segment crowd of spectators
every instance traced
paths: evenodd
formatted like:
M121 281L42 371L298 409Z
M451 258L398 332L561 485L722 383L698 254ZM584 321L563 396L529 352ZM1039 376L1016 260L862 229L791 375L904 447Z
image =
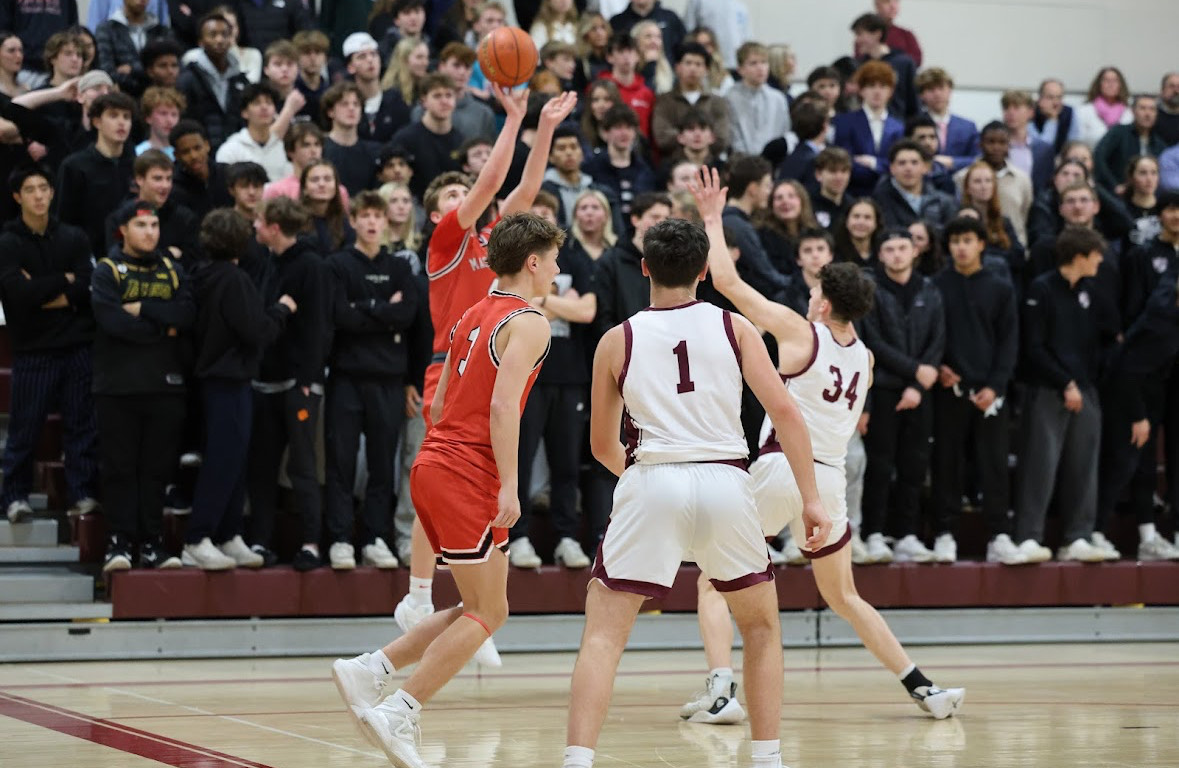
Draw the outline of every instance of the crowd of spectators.
M803 73L788 45L759 43L742 0L690 0L682 17L652 0L321 0L315 12L299 0L92 0L84 27L73 0L0 6L0 167L12 193L0 202L0 293L12 349L12 393L0 501L12 522L28 518L37 440L50 412L61 414L70 515L105 514L110 539L104 568L274 565L282 485L292 488L301 567L395 566L407 558L414 511L405 479L422 436L423 374L432 357L425 250L439 217L436 179L479 176L506 116L474 53L479 38L507 23L530 30L541 54L505 191L518 186L545 101L567 90L580 94L576 112L555 130L543 184L531 209L569 230L552 296L533 299L553 324L553 348L521 418L521 521L511 530L510 563L532 569L543 561L529 538L537 501L548 508L562 566L584 567L608 520L614 479L584 450L590 363L599 336L649 303L641 264L644 232L664 218L695 216L688 184L702 166L720 169L728 185L725 231L740 274L758 291L803 313L821 268L831 260L858 263L877 281L875 308L858 329L876 359L868 406L848 452L849 502L855 562L954 562L962 510L979 507L988 532L987 560L1014 565L1051 559L1094 561L1121 557L1105 535L1119 510L1136 517L1140 560L1179 559L1155 517L1179 504L1179 442L1158 439L1179 427L1179 299L1179 72L1163 74L1158 93L1132 93L1117 67L1101 67L1080 107L1065 105L1063 83L1047 76L1036 93L1007 90L984 126L952 113L953 75L924 58L916 34L896 24L900 0L883 0L849 24L848 51ZM190 515L183 552L168 552L160 532L163 510ZM1064 518L1057 552L1046 547L1045 517L1052 507ZM748 397L745 420L754 458L761 414ZM802 560L792 541L775 541L777 563ZM1156 457L1165 454L1169 483L1156 495ZM701 295L724 304L706 280Z

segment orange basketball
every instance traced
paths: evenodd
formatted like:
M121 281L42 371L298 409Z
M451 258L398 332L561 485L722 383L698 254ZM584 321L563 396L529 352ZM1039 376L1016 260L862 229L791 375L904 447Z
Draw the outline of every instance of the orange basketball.
M479 44L477 52L479 65L485 77L496 84L505 87L514 87L526 82L532 77L538 62L538 53L534 42L529 34L521 29L504 26L488 34Z

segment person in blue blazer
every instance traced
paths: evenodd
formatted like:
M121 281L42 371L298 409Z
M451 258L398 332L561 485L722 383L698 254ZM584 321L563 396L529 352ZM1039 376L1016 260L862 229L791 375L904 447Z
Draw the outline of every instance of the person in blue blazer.
M924 70L917 76L916 85L924 110L936 125L939 141L939 150L934 159L935 163L941 165L951 174L971 164L980 153L978 128L974 122L950 113L950 104L954 86L953 78L943 69L935 67Z
M888 64L878 61L869 61L855 71L852 80L858 87L863 106L856 111L837 115L834 120L835 135L834 144L846 150L853 158L851 181L848 192L853 198L870 195L881 177L888 172L888 152L893 143L903 138L904 124L889 112L888 107L896 82L896 75Z

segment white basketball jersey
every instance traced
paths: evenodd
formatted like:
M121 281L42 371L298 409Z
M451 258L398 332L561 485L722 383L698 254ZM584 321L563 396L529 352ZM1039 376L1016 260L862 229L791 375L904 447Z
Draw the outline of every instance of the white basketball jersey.
M626 355L619 383L625 406L628 463L653 464L745 459L749 452L740 420L742 387L740 355L730 313L699 300L677 308L643 310L624 323Z
M815 342L814 358L803 372L790 376L783 375L783 380L801 412L809 431L815 461L842 469L845 461L847 446L862 413L871 377L869 351L859 338L846 346L838 344L825 324L811 323ZM762 454L781 450L769 418L763 424L761 435Z

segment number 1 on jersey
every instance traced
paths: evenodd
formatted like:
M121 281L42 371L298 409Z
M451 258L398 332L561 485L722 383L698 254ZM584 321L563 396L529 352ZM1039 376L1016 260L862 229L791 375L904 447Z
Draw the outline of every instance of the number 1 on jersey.
M475 327L468 335L467 340L469 343L465 356L459 360L456 368L457 372L461 377L464 374L466 366L475 342L479 338L481 327Z
M682 339L673 349L673 352L677 358L679 377L679 381L677 387L677 394L683 394L693 392L695 388L695 384L691 379L688 354L687 341Z

